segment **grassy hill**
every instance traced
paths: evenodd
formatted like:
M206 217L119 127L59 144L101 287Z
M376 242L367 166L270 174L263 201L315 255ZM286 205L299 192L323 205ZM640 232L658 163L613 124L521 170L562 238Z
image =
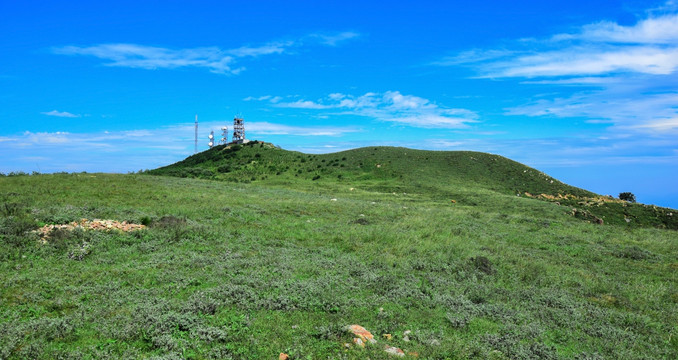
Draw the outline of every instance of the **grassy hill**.
M617 203L566 185L535 170L495 155L467 152L428 152L394 148L365 148L334 154L312 155L290 152L259 143L238 148L215 148L151 173L175 176L153 176L134 174L61 174L0 177L0 359L40 358L276 359L282 351L294 359L391 359L384 346L395 346L420 359L678 359L678 234L675 230L633 226L634 222L602 225L581 220L564 202L574 201L582 212L612 208L652 210L648 206ZM46 224L64 224L85 218L114 220L149 225L143 231L57 231L45 240L32 230ZM378 338L378 344L345 347L355 338L343 329L350 324L361 324Z
M196 177L238 182L266 181L266 183L287 185L300 183L305 180L323 182L357 183L359 187L369 190L402 192L407 191L435 195L458 188L479 187L507 194L515 194L524 192L553 194L571 194L591 197L593 193L567 185L536 170L501 156L471 151L429 151L392 147L368 147L328 154L315 155L289 151L277 148L271 144L255 141L244 145L228 146L218 146L171 165L150 171L151 174L187 177Z
M556 203L566 212L585 221L629 227L654 227L678 230L678 215L674 216L672 209L629 203L568 185L537 170L498 155L467 151L429 151L392 147L368 147L328 154L315 155L283 150L269 143L255 141L244 145L227 146L222 145L194 155L174 164L149 171L149 174L208 179L244 183L256 182L263 185L290 187L298 189L331 189L340 184L361 191L393 193L406 193L436 201L454 201L465 205L491 204L493 197L479 196L478 189L492 191L501 194L523 196Z

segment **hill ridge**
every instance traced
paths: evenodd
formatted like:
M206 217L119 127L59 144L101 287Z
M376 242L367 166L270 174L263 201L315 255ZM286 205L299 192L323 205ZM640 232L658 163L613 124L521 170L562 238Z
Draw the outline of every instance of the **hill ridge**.
M192 155L181 161L146 172L150 174L249 183L254 182L269 186L281 186L309 190L329 189L341 185L361 191L383 193L409 193L435 201L453 201L461 205L474 206L486 201L476 190L490 191L509 196L531 198L550 202L563 207L564 212L586 221L602 224L678 229L678 218L673 216L671 209L627 203L609 196L604 196L566 184L543 172L500 155L473 151L437 151L412 149L403 147L371 146L323 154L310 154L286 150L267 142L253 141L242 145L223 145Z

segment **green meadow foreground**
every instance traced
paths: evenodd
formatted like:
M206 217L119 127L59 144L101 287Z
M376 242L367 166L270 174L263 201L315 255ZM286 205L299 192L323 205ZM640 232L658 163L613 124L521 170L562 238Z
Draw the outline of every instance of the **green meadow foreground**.
M394 359L385 346L401 348L408 359L677 359L678 353L678 216L674 210L622 202L568 186L537 171L499 156L468 152L432 152L393 148L364 148L335 154L311 155L285 151L261 142L242 147L217 147L167 167L140 174L62 174L0 177L0 359L56 358L277 359L282 352L294 359ZM45 225L69 223L83 219L109 219L148 226L138 231L55 230L45 239L33 230ZM361 349L344 327L359 323L379 340Z

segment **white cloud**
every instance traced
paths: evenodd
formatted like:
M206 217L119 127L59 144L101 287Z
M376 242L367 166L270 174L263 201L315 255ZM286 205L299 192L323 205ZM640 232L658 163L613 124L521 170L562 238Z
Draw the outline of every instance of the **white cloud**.
M248 57L246 56L255 57L265 55L276 54L280 54L286 51L286 49L295 43L291 41L286 42L282 42L272 43L262 46L258 47L252 47L246 46L226 51L226 53L230 54L236 57Z
M666 14L641 20L632 26L623 26L613 22L605 21L587 25L572 33L558 34L542 41L516 42L513 49L476 49L462 52L454 56L448 56L431 64L445 66L469 65L477 68L483 77L500 78L522 77L526 78L543 77L559 77L608 75L618 73L633 73L663 75L674 73L678 68L678 14Z
M264 95L265 96L255 97L249 96L243 99L243 101L261 101L268 100L273 103L278 102L282 100L282 98L278 96Z
M237 61L242 61L244 58L286 53L291 48L309 43L308 39L315 39L317 43L325 45L334 46L337 42L355 37L358 34L347 32L330 35L310 35L294 40L272 42L259 46L244 46L233 49L222 49L218 47L206 47L182 49L175 49L135 44L102 44L91 46L66 46L53 48L55 54L93 56L108 61L103 65L117 67L125 67L147 69L171 69L191 67L196 68L204 68L214 73L236 75L246 68L236 65Z
M672 134L678 134L678 116L673 118L661 119L654 120L644 123L631 126L631 128L649 132L653 133Z
M516 41L506 49L506 43L497 49L478 49L462 52L455 56L445 58L433 64L451 66L470 66L476 69L481 77L500 79L519 79L521 84L538 85L550 85L551 95L538 96L526 104L507 109L507 115L546 116L564 118L580 117L589 123L608 124L607 129L614 134L641 134L656 137L666 136L675 132L675 120L678 116L678 29L678 14L674 8L671 13L665 13L657 14L658 10L648 11L648 15L634 24L627 26L608 21L602 21L586 25L566 34L558 34L542 40ZM586 87L586 91L573 92L563 87Z
M319 39L321 43L326 45L335 46L340 42L358 37L361 35L355 32L346 31L348 32L343 32L336 34L331 35L323 34L313 34L308 37Z
M276 104L277 107L285 108L308 109L327 109L332 107L332 106L320 104L312 101L304 100L300 100L292 102L280 103Z
M63 112L55 110L51 110L53 111L45 112L41 112L41 114L49 116L61 117L74 118L80 117L80 115L75 114L68 112Z
M594 76L590 76L588 77L579 77L567 78L555 79L533 80L528 80L522 81L522 84L531 84L554 85L571 85L575 86L588 85L609 85L615 83L621 83L624 79L616 77L608 76L602 76L598 77Z
M139 129L119 131L102 131L90 133L47 132L39 133L27 132L14 136L0 137L0 158L8 159L0 165L0 173L19 170L28 171L38 170L43 172L66 171L89 171L124 172L163 166L183 159L193 153L194 141L194 128L192 122L154 129ZM359 128L336 126L294 126L265 122L247 122L246 126L249 139L256 139L263 135L312 136L319 140L325 137L338 137L344 134L363 131ZM218 129L227 122L205 122L200 124L199 149L205 150L207 141L207 135L210 129ZM17 157L18 152L25 157L35 157L35 161L28 162Z
M139 166L146 168L165 165L182 159L192 154L194 146L194 125L188 123L152 129L139 129L115 131L103 131L90 133L50 132L33 132L27 131L18 135L0 137L0 156L20 153L26 156L43 156L45 163L41 163L43 170L58 171L71 169L93 171L85 164L90 161L99 164L96 171L119 171L138 170ZM262 135L325 136L333 137L363 131L355 127L327 126L295 126L266 122L247 122L246 127L250 139ZM209 129L219 129L225 122L200 123L199 148L203 150L206 146ZM137 160L131 168L127 163L132 157ZM74 169L65 164L80 164ZM15 156L10 156L13 161L17 160Z
M285 135L308 136L339 136L348 133L358 132L362 130L353 127L309 126L311 127L293 126L264 122L249 122L247 125L247 130L248 132L260 135Z
M517 57L505 62L500 62L486 66L488 77L528 77L575 76L608 74L618 72L632 72L659 75L672 74L678 67L678 48L662 48L647 46L622 47L605 49L587 46L566 48L567 49Z
M429 128L463 128L467 127L467 122L472 122L472 120L466 118L445 116L434 114L422 114L418 115L401 117L396 116L390 117L384 117L380 120L400 123L414 127Z
M548 116L563 118L581 117L592 123L610 123L610 131L626 133L632 133L641 132L647 135L662 136L667 136L676 130L676 119L678 119L678 110L676 106L678 102L678 91L672 92L650 92L645 88L624 88L621 84L600 90L587 92L582 92L569 96L550 99L540 99L527 104L507 109L507 115Z
M604 21L583 26L580 32L573 34L560 34L553 37L555 41L577 39L594 42L628 43L647 44L671 44L675 45L678 39L678 14L667 14L661 16L648 18L640 21L633 26L621 26L614 22Z
M422 142L424 144L428 147L439 150L442 149L446 150L459 149L467 143L463 141L452 141L445 139L429 139Z
M213 47L205 48L183 49L176 50L172 49L132 44L103 44L87 47L67 46L54 49L55 54L72 55L87 55L111 61L103 65L118 67L126 67L148 69L171 69L183 67L200 67L209 69L211 72L237 74L241 69L232 67L235 58L219 48Z
M430 65L451 66L483 62L491 60L496 60L501 58L505 58L516 53L514 51L491 49L487 50L478 49L464 51L456 55L443 57L442 59L430 63Z
M303 99L289 102L271 101L274 106L284 108L319 110L338 110L332 115L355 115L372 118L379 121L392 122L420 128L467 128L469 123L477 122L478 115L471 110L441 107L427 99L411 95L404 95L397 91L388 91L380 94L371 92L358 96L336 93L330 94L324 98L313 101ZM266 97L254 98L250 97L250 99L270 100L274 99Z

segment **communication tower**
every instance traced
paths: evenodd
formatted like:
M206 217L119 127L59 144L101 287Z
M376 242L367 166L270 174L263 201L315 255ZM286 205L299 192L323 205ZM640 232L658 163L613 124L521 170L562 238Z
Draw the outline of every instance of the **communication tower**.
M219 143L220 145L227 144L228 142L228 127L226 126L224 126L221 128L222 132L222 138L221 138Z
M194 153L197 153L198 151L198 116L196 113L195 118L195 138L194 149Z
M240 116L236 116L234 119L234 127L233 134L232 143L241 143L245 142L245 136L244 119Z
M208 145L210 149L214 146L214 131L211 131L208 137L209 139Z

